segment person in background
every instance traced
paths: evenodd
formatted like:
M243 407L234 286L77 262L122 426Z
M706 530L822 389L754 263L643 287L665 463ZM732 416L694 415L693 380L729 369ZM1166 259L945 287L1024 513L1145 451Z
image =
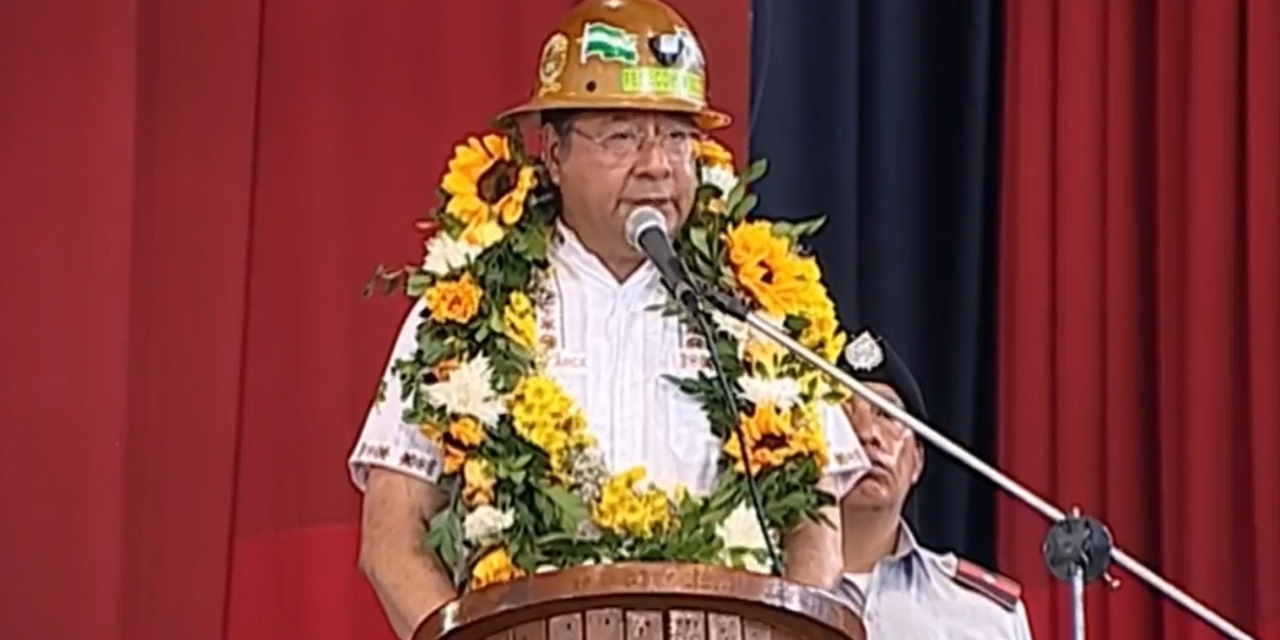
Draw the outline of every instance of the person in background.
M856 394L844 405L852 425L872 467L841 500L844 574L835 594L861 614L870 638L893 638L903 640L954 638L1028 640L1032 637L1019 583L949 553L940 553L921 546L901 513L924 469L924 446L907 426ZM853 335L839 366L887 400L923 421L927 418L923 396L913 376L889 344L868 327Z

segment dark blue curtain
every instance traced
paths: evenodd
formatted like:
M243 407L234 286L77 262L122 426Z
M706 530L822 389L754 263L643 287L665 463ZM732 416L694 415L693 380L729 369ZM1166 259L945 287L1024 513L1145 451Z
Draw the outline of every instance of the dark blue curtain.
M753 0L751 152L770 159L770 171L758 186L763 214L784 219L826 213L829 222L813 243L847 328L872 325L895 347L919 380L930 408L929 422L986 460L994 459L994 294L1001 18L996 0L866 0L832 1ZM928 447L925 476L907 512L926 545L955 550L989 566L994 558L994 487Z

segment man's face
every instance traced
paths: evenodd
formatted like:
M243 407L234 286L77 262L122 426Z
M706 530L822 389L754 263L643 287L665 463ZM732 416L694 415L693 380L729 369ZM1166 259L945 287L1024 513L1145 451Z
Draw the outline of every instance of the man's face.
M552 179L558 185L562 199L564 220L589 248L606 260L633 257L637 252L626 243L624 227L626 217L640 205L654 206L664 214L672 236L687 218L692 208L696 190L694 144L700 133L688 118L679 114L612 111L588 112L575 116L563 132L544 126L545 156Z
M889 510L900 511L910 489L918 480L923 468L923 449L911 430L869 402L856 395L845 406L845 410L872 465L871 470L862 477L842 500L844 510ZM903 406L901 399L890 385L872 382L866 384L875 392L898 406Z

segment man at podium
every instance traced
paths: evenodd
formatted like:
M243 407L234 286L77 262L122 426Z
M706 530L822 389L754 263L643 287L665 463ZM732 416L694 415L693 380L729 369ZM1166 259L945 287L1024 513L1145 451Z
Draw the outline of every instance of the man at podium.
M407 638L426 616L464 590L570 564L614 561L614 547L626 558L702 561L753 536L778 542L788 579L833 588L840 574L837 501L867 464L827 381L729 318L716 317L717 345L709 350L704 329L681 318L651 262L629 243L623 227L639 208L657 211L695 271L734 288L770 317L786 320L796 339L835 361L845 341L814 260L792 243L797 232L748 218L730 157L706 136L730 120L706 102L706 60L691 27L660 0L585 0L570 10L542 47L532 99L502 115L536 117L540 126L541 156L526 162L515 135L474 138L457 148L441 187L447 197L421 267L408 278L407 291L418 300L396 339L380 401L371 409L349 460L353 481L364 493L360 562L398 635ZM792 500L772 500L765 516L752 508L742 481L749 464L757 474L775 474L759 493L793 485ZM723 358L736 402L730 412L707 355ZM734 564L767 571L772 557L753 547ZM719 521L713 544L693 524ZM800 513L828 516L827 526ZM618 540L609 549L590 540Z
M1032 640L1019 585L1006 577L999 576L953 554L941 554L922 547L901 514L907 498L923 471L924 449L911 430L865 400L855 397L847 404L852 424L873 467L841 499L844 572L837 594L859 612L871 638L923 638L956 637L955 630L964 629L964 636L997 640ZM842 368L877 393L917 417L927 419L923 395L910 371L888 343L870 329L864 329L848 343Z

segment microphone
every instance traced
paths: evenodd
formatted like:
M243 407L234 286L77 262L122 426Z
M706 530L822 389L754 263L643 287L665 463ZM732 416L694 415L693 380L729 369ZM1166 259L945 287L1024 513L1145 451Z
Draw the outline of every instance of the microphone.
M697 294L691 283L689 276L676 255L666 228L666 219L659 210L651 206L641 206L634 209L625 221L625 232L628 243L649 258L657 268L662 279L673 296L691 311L697 306Z

